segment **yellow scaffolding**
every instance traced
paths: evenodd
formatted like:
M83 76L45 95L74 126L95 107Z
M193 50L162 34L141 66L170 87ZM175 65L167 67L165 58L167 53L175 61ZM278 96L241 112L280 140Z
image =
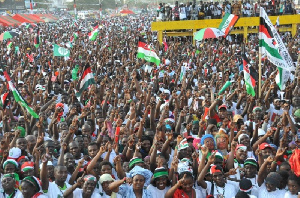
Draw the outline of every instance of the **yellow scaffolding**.
M221 19L208 19L204 20L196 20L174 21L152 22L151 27L151 31L158 31L158 40L161 44L163 40L163 33L167 36L193 36L195 32L202 28L213 27L218 27L221 22ZM249 33L258 33L259 17L241 17L236 24L235 27L240 27L242 28L232 30L229 34L243 34L245 39ZM297 32L297 26L300 22L300 15L283 15L279 17L280 25L279 32L291 32L294 37ZM270 16L270 19L274 25L278 16ZM176 30L188 30L184 32L179 32ZM194 43L195 45L195 40Z

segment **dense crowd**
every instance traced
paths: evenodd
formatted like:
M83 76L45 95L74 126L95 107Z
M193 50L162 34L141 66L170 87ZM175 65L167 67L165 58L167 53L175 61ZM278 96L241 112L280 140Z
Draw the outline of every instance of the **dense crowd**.
M286 15L297 14L297 12L294 1L290 0L285 1L283 0L276 1L268 0L270 1L261 0L257 0L254 4L251 0L243 1L231 1L233 2L225 1L222 3L218 1L200 1L198 5L195 0L193 2L183 3L178 4L178 0L174 3L176 4L172 6L167 3L160 3L157 12L157 20L165 21L180 20L189 20L212 19L221 19L226 13L238 15L242 17L250 17L259 16L260 8L261 6L266 10L268 15Z
M276 67L263 57L263 72L261 98L256 85L256 97L247 95L241 66L243 51L253 67L258 71L258 35L250 35L247 44L234 37L229 41L225 39L203 41L194 46L190 40L185 38L165 38L164 47L156 39L156 33L151 31L150 27L153 17L146 15L140 16L114 17L91 22L87 21L60 20L56 23L46 23L31 27L23 26L13 28L20 34L13 38L0 42L0 58L3 72L7 72L16 88L32 109L38 114L39 118L35 118L22 106L16 100L16 95L11 92L4 101L3 94L8 93L8 82L1 72L0 90L2 106L0 113L1 140L0 145L1 170L0 198L23 198L63 197L86 198L110 197L143 198L187 198L222 197L295 198L300 191L300 154L299 150L300 110L300 71L292 72L284 90L280 90L275 81ZM159 66L136 58L138 41L141 37L150 44L162 61ZM282 33L282 37L294 62L299 64L300 38L298 33L294 38L288 33ZM84 69L89 64L96 83L88 87L79 98L75 96ZM70 49L70 57L53 57L53 44ZM89 41L88 32L99 24L99 33L96 41ZM230 80L232 84L227 90L218 94L225 83ZM34 46L37 32L40 32L40 47ZM2 27L1 32L13 29L9 27ZM74 33L78 35L77 39L70 40Z

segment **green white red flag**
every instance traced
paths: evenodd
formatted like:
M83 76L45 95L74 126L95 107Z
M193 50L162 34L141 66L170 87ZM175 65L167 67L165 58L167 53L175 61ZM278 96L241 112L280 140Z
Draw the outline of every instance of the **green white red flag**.
M76 94L76 97L80 97L83 91L87 89L90 85L95 84L93 73L92 74L91 68L88 62L85 66L83 73L79 82L79 90Z
M239 18L239 16L237 15L226 13L223 18L221 24L220 24L218 29L224 33L225 33L224 37L226 37L230 32L238 20Z
M29 113L35 118L39 118L39 117L34 111L27 103L19 92L15 87L13 83L10 78L10 77L6 71L3 71L4 76L8 84L9 88L9 89L12 93L16 102L26 109L28 113ZM2 101L2 96L1 99Z
M160 63L160 59L159 58L153 49L148 45L144 39L140 37L139 40L138 45L138 49L137 58L140 58L146 60L147 62L151 62L156 64L157 65L161 64Z

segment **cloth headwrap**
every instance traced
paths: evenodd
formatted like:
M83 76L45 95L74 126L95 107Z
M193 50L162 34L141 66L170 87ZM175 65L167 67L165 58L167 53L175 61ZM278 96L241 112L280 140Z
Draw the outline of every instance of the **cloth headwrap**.
M300 118L300 109L298 109L294 112L294 116L298 118Z
M19 188L19 179L20 181L19 176L17 173L10 173L8 174L4 174L2 177L1 181L5 178L10 177L14 179L15 180L15 184L14 188L17 189Z
M240 142L242 137L243 138L245 136L249 138L249 135L245 134L240 134L242 135L239 135L238 139L238 143L241 144Z
M100 185L101 184L106 181L115 181L111 175L109 174L105 174L101 175L99 181L100 181Z
M86 175L85 177L84 175L84 179L83 177L84 181L95 181L96 183L97 180L95 176L91 175Z
M278 188L282 179L281 175L279 173L275 172L270 172L267 176L265 180L267 184L268 183L271 184L277 187Z
M160 167L155 169L153 177L155 178L164 177L162 176L167 176L168 178L168 173L167 169L163 167Z
M144 186L148 186L150 184L150 180L153 174L152 173L152 172L139 166L135 166L129 173L129 177L132 178L137 175L142 175L145 179L145 181Z
M4 168L8 165L6 164L11 164L15 165L16 168L18 168L18 164L15 160L11 159L6 160L3 164L3 169L6 169Z
M246 152L247 148L246 146L242 144L238 144L235 150L235 152L239 149L245 150Z
M34 168L34 162L28 161L26 162L24 162L21 167L21 172L23 172L23 173L29 170L35 169Z
M174 123L176 121L172 118L167 118L163 121L166 123L171 122L169 123Z
M216 165L212 165L210 169L210 174L215 174L213 173L221 172L222 174L222 171L218 169L215 169L218 167Z
M189 147L189 145L186 138L185 138L179 143L177 151L178 150L179 151L185 149Z
M247 158L244 162L244 166L248 164L251 165L252 165L256 167L258 166L257 161L253 158Z
M16 130L20 130L20 134L19 137L25 137L26 133L25 129L23 127L19 126L18 127L17 125Z
M215 157L220 159L224 160L224 159L223 155L219 152L217 151L215 155Z
M129 169L131 169L135 164L139 163L143 163L144 161L140 158L134 158L130 160L129 163Z
M215 143L213 135L209 134L205 134L207 135L202 136L201 141L201 145L205 145L204 144L205 139L210 138L214 141L214 145L216 146L216 143Z
M220 128L220 130L215 136L215 140L216 140L221 137L224 137L228 140L229 139L227 134L222 130Z
M192 164L190 160L186 158L183 158L178 164L178 168L177 170L179 174L183 173L184 172L188 172L193 173L192 166Z
M256 110L261 110L262 112L262 108L258 106L256 106L253 108L253 112L254 114Z
M35 187L38 192L42 189L41 187L41 183L39 179L34 176L29 176L25 177L22 181L26 181L30 183Z

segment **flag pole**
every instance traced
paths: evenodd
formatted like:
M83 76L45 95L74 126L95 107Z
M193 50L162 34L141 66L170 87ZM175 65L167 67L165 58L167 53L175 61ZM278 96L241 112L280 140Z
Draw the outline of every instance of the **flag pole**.
M74 0L73 2L74 6L73 4L74 8L75 21L76 19L77 21L77 12L76 5L76 1Z
M259 78L258 93L260 99L261 97L261 81L262 75L261 60L261 56L262 58L261 53L261 47L259 47ZM261 9L260 7L260 16L262 16ZM259 40L261 39L260 36L261 35L259 32Z

